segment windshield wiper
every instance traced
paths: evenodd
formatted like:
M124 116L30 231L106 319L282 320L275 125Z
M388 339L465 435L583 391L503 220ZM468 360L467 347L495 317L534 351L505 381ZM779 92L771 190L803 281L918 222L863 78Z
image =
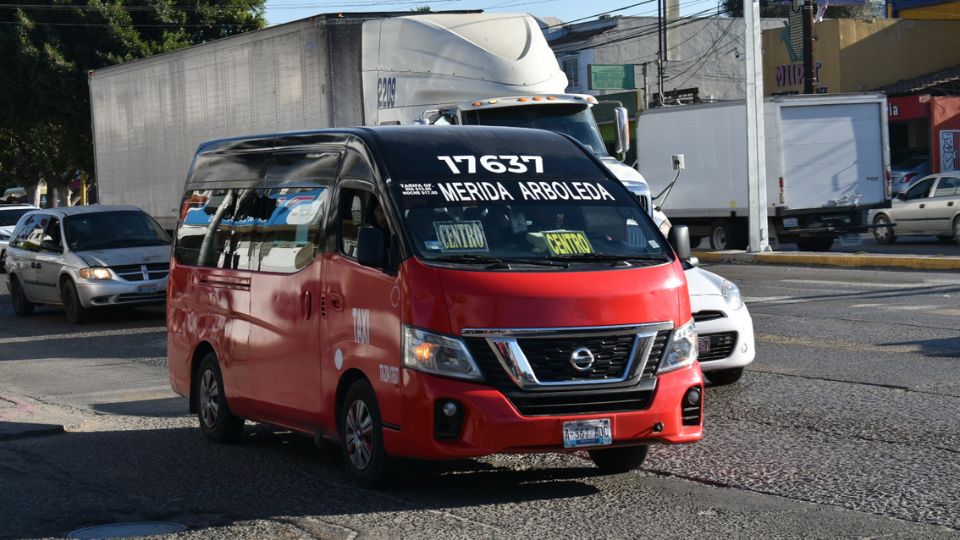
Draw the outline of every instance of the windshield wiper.
M468 254L461 254L459 255L446 255L435 257L430 257L425 260L436 262L446 262L472 264L486 264L489 269L498 268L509 269L511 264L522 264L565 268L569 265L545 259L533 258L502 258Z
M584 254L556 255L547 257L548 260L557 261L582 262L612 262L616 265L623 264L629 266L632 261L646 261L667 262L671 259L664 255L641 254L633 255L622 255L602 253L582 253Z

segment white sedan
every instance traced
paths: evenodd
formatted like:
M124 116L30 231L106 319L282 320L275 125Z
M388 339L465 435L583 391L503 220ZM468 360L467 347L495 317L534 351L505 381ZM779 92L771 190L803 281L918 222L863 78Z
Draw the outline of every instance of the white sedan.
M691 307L699 338L699 362L706 378L715 385L732 384L741 378L745 366L751 363L755 356L754 336L752 319L736 285L720 276L697 267L691 267L685 271L691 303Z

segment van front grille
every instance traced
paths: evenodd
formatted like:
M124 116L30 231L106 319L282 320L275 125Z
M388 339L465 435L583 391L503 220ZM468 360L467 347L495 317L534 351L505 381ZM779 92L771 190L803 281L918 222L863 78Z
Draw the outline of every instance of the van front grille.
M120 278L127 281L140 281L161 279L167 277L169 270L169 263L152 263L143 265L121 265L109 267Z

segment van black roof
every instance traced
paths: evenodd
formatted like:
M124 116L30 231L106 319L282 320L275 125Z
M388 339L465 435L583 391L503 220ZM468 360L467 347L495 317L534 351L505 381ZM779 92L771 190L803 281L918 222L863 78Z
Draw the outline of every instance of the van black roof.
M214 140L200 144L187 181L188 187L209 188L219 185L225 187L279 185L291 183L289 177L270 170L296 155L313 160L308 165L297 170L309 169L316 183L329 183L338 173L343 174L341 158L346 153L358 154L373 168L385 167L393 180L448 178L455 175L439 156L473 155L479 160L483 156L526 155L540 156L544 172L535 175L530 161L530 176L557 177L589 177L608 176L606 168L586 149L570 137L545 130L483 126L417 126L337 128L269 134ZM477 165L476 176L491 176L490 172ZM459 172L466 178L466 170Z

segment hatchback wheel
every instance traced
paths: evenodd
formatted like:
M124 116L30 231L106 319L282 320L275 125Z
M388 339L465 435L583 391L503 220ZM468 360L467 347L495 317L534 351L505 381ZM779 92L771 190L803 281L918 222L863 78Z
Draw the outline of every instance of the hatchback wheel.
M81 304L75 284L70 279L65 279L62 283L60 292L61 294L61 301L68 321L74 324L80 324L85 322L89 319L90 311Z
M28 300L17 277L15 276L10 276L9 285L11 300L14 311L17 316L28 316L32 314L34 310L34 304Z
M960 244L960 217L956 217L954 221L953 226L953 237L956 243Z
M875 216L873 224L877 226L873 229L873 233L878 243L883 244L890 244L894 242L896 238L889 218L883 214Z
M385 450L382 429L382 423L378 405L373 389L366 380L357 380L348 390L339 410L339 424L341 440L341 451L345 465L353 477L360 485L370 488L382 486L392 478L391 461Z
M223 380L216 355L209 352L202 360L195 383L197 395L197 411L201 431L208 440L217 443L232 443L239 440L244 427L244 419L235 416L230 409L225 396Z

